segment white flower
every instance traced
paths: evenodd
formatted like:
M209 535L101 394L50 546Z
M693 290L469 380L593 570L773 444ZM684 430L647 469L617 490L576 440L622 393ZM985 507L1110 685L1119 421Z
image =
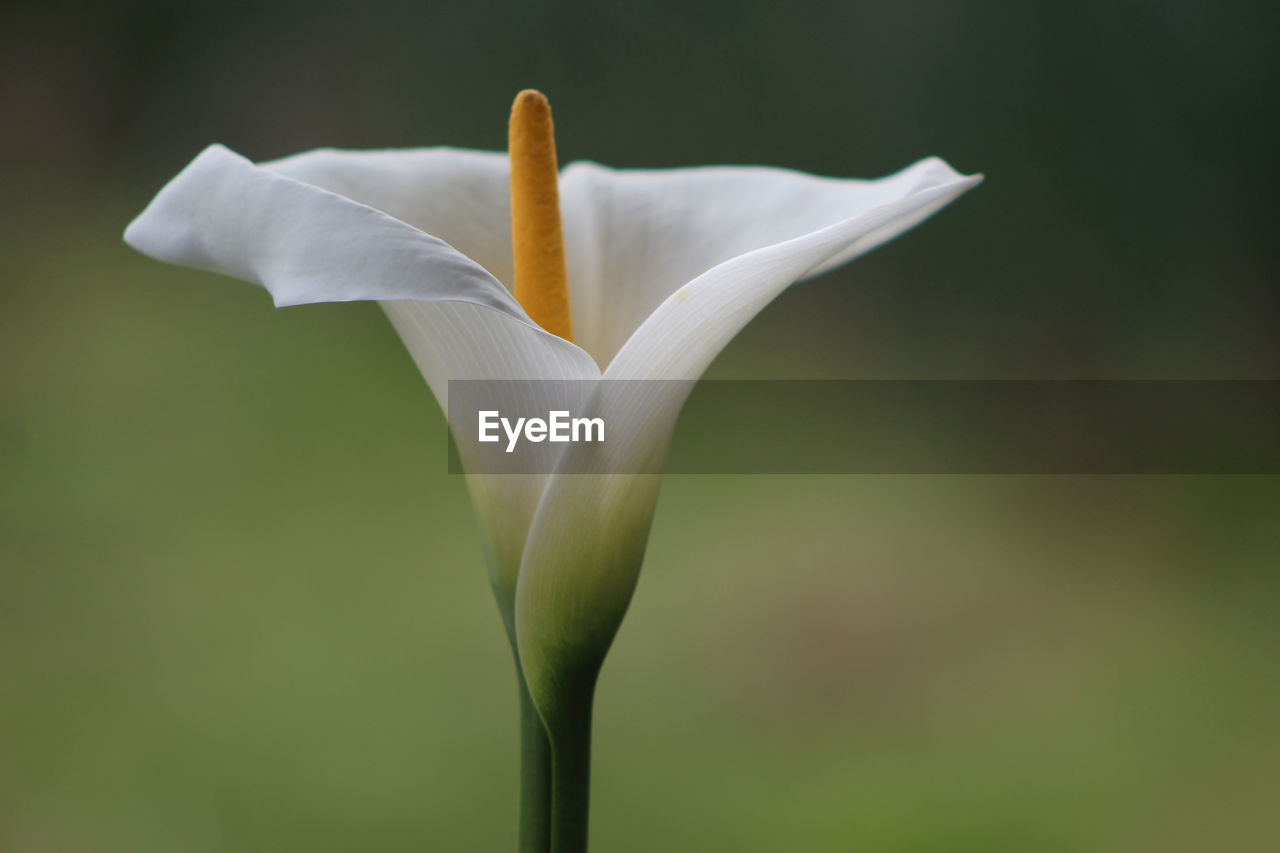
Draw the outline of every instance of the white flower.
M559 184L576 345L541 329L513 298L508 157L504 154L445 149L363 152L315 151L258 166L221 146L211 146L168 184L125 232L128 244L157 259L215 271L263 285L278 305L375 299L382 304L442 406L450 379L696 379L737 332L788 286L844 263L912 227L978 183L981 176L962 176L939 159L928 159L881 180L834 180L771 168L714 167L659 171L617 171L582 161L562 170ZM494 588L538 709L554 731L564 691L594 676L635 588L657 493L658 477L648 474L577 475L582 470L640 470L637 460L661 461L683 399L626 392L599 399L612 432L603 463L594 446L567 445L554 475L495 476L472 470L468 479L484 535Z

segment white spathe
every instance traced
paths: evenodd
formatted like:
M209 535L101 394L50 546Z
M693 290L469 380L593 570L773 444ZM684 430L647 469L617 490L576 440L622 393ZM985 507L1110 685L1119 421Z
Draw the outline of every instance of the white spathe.
M449 379L695 379L754 316L789 285L846 262L912 227L981 181L931 157L881 180L836 180L771 168L725 167L620 172L591 163L573 163L561 172L560 189L576 346L536 326L510 294L512 274L507 155L442 148L364 152L315 151L258 166L217 144L205 150L160 192L124 234L129 245L157 259L230 275L265 286L278 306L337 301L379 300L444 408ZM634 591L657 493L658 477L651 474L582 475L581 471L654 470L665 453L684 395L667 393L643 400L645 383L629 383L629 393L601 393L594 403L612 429L606 448L569 444L552 475L492 475L470 470L468 480L482 529L495 592L538 709L554 728L559 695L570 681L594 675Z

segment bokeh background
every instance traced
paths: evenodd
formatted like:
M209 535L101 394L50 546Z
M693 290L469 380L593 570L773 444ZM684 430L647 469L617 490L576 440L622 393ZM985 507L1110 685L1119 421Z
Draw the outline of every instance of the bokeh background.
M0 852L514 850L516 709L511 667L460 478L447 475L442 417L385 319L371 304L274 309L258 288L150 262L121 245L121 230L167 178L214 140L258 160L316 147L503 146L510 97L531 85L551 95L562 157L638 167L757 162L835 175L877 176L934 153L989 180L917 232L778 300L713 366L720 378L1279 378L1276 4L1130 0L849 3L366 3L281 0L212 4L11 0L0 8ZM1270 477L678 477L665 483L641 585L602 678L598 699L592 840L599 851L1271 851L1280 848L1280 482Z

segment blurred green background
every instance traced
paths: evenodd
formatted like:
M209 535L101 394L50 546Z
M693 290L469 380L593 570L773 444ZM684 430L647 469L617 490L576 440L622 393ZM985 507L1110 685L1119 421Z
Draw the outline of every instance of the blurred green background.
M1277 378L1277 7L1241 2L926 3L369 3L353 15L347 4L264 0L251 4L16 2L0 9L0 852L514 850L516 709L511 667L460 478L447 476L442 417L385 319L371 304L273 310L260 289L148 261L122 246L120 231L167 178L213 140L258 160L316 147L502 146L510 97L523 86L546 90L555 105L561 157L640 167L756 162L836 175L876 176L933 153L989 181L928 225L846 269L784 295L713 366L715 377L894 378ZM666 481L638 595L605 669L598 698L592 843L600 851L1268 851L1280 849L1280 481L1265 477L680 477Z

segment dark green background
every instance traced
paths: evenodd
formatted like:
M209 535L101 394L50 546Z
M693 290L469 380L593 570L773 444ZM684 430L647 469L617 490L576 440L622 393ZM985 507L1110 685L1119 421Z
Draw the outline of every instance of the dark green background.
M552 97L562 158L638 167L758 162L841 176L878 176L932 153L989 180L916 233L779 300L714 365L713 376L755 378L1276 378L1279 356L1276 6L1235 2L931 3L373 4L264 3L7 3L0 24L0 851L508 850L514 845L515 703L510 667L460 478L446 476L442 418L389 326L373 305L273 309L261 290L148 261L121 246L120 231L160 185L210 141L261 160L315 147L502 146L511 96L531 85ZM1279 482L1267 477L863 477L671 477L663 488L645 573L599 690L593 843L598 850L1270 851L1280 844Z

